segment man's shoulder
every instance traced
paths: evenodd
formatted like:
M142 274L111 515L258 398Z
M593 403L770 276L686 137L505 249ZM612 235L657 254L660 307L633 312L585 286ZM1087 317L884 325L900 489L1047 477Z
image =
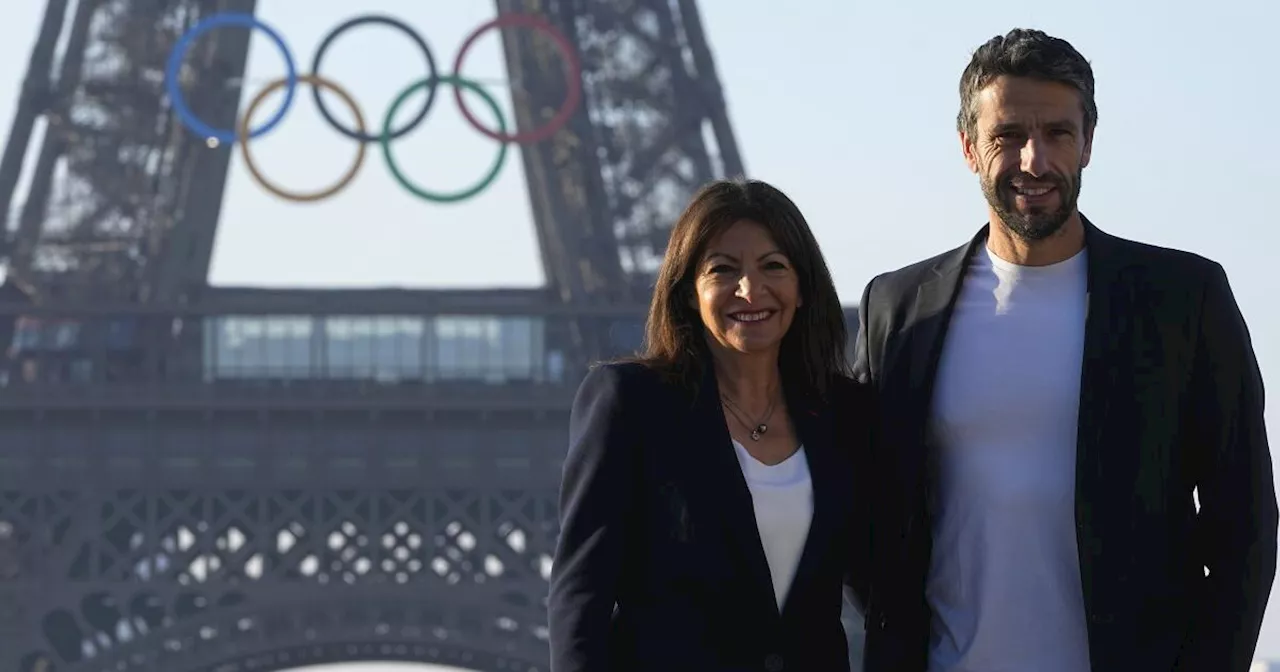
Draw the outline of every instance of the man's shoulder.
M1175 281L1201 281L1207 276L1221 272L1221 265L1216 261L1200 254L1184 250L1138 241L1105 233L1107 239L1113 246L1116 252L1116 256L1124 266L1163 276Z
M1185 281L1198 281L1208 276L1221 272L1221 265L1214 260L1194 252L1147 243L1098 231L1100 241L1110 246L1113 255L1120 260L1123 266L1138 268ZM966 243L926 259L875 276L870 283L871 299L889 299L893 297L913 297L917 287L937 277L937 269L960 258L970 243Z
M914 297L916 288L937 277L938 268L956 259L958 255L962 255L970 243L956 247L926 259L874 276L869 285L870 299L874 301L883 300L891 300L896 297Z

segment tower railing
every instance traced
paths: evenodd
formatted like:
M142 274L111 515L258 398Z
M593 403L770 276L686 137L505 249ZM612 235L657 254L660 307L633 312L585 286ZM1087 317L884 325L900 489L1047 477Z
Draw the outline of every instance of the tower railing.
M344 403L421 404L444 408L490 403L564 409L590 364L634 352L640 345L643 308L560 309L490 306L477 310L366 312L346 308L322 312L299 306L189 307L100 306L93 309L0 304L0 407L39 407L87 404L111 406L231 405ZM610 338L599 352L586 352L570 335L585 319L599 325Z

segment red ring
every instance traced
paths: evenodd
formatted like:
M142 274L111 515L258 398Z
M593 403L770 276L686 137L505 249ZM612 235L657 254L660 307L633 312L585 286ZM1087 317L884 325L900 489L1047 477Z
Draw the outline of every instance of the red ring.
M524 133L505 134L485 128L467 107L463 98L462 87L454 87L454 97L463 116L474 129L490 138L502 142L513 142L517 144L531 144L545 139L561 129L568 122L581 100L581 68L573 46L566 37L551 24L539 16L523 14L504 14L477 27L465 40L456 55L452 70L455 75L461 76L463 60L467 52L484 31L494 28L515 27L527 27L545 34L553 40L565 61L568 77L569 90L565 100L555 115L543 126Z

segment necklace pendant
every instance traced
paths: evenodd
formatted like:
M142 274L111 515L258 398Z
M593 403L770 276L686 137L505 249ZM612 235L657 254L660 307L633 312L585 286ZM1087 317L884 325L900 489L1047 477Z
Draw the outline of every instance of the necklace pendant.
M767 430L767 425L760 423L751 433L751 438L756 441L759 441L761 437Z

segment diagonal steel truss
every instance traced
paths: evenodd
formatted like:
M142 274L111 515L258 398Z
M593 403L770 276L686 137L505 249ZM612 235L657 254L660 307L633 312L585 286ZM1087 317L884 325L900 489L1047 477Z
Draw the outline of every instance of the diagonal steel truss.
M546 142L522 149L546 275L562 300L583 303L647 299L673 223L695 190L711 179L743 174L743 165L727 114L726 104L694 0L498 0L499 12L533 12L543 14L577 44L583 68L584 105L566 128ZM518 124L525 129L536 127L554 112L566 95L563 67L548 40L535 38L529 31L504 32L509 77L514 81Z
M11 274L21 279L39 299L148 301L175 297L205 284L231 148L212 150L177 124L164 91L164 62L181 32L216 11L253 12L257 0L49 0L0 166L0 214L5 217L8 235L4 248ZM249 38L247 31L220 31L199 46L191 60L198 64L186 85L193 104L216 125L225 126L235 120ZM27 165L28 150L36 147L33 160ZM27 188L23 195L17 187L25 178Z

